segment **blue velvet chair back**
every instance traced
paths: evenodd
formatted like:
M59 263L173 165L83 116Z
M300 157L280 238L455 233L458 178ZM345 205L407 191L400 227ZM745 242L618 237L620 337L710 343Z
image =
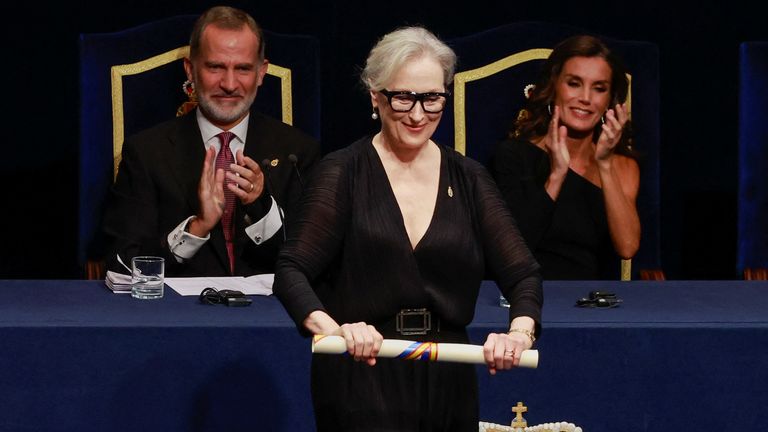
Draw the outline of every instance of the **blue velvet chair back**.
M453 107L446 110L435 137L441 144L449 145L484 164L488 163L491 153L497 142L505 137L512 127L517 113L525 104L524 87L535 82L541 65L556 44L571 35L590 33L582 29L541 22L522 22L509 24L471 35L446 41L458 54L458 65L453 91ZM631 76L630 97L629 103L634 127L635 147L641 154L641 185L638 200L638 207L642 228L641 247L632 262L632 276L637 277L642 269L657 269L661 268L659 218L660 214L659 115L659 55L657 46L648 42L619 40L598 35L624 62ZM630 278L629 271L623 278Z
M172 118L187 98L181 88L185 78L182 60L188 53L189 34L198 15L182 15L146 24L120 32L80 35L80 74L81 78L78 259L89 278L101 278L98 269L94 274L89 263L97 262L102 258L103 244L100 234L101 217L107 192L114 178L121 155L123 139L143 129ZM265 30L266 56L271 64L254 104L253 109L293 125L320 140L320 74L319 41L313 36L279 34Z
M739 166L737 270L740 274L750 269L768 269L768 181L765 176L768 171L768 41L742 43L740 47L739 131Z

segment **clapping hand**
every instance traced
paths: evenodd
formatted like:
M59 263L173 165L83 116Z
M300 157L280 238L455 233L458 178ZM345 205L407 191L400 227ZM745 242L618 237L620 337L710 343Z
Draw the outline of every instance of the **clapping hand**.
M242 204L246 205L250 204L260 197L264 188L264 175L260 167L254 160L247 156L244 156L242 150L238 150L236 157L237 164L231 164L231 170L226 173L228 181L227 186L238 198Z
M206 150L206 154L203 165L200 181L198 185L198 198L200 205L199 213L196 218L192 221L188 227L189 232L200 237L205 237L219 221L223 215L225 204L225 200L223 186L225 174L222 169L217 170L215 166L215 148L212 146Z
M560 124L560 108L555 105L553 115L549 125L548 131L543 141L545 147L548 151L550 156L551 172L563 175L567 172L570 161L570 155L566 144L567 130L566 126Z
M628 115L624 104L617 104L614 109L609 109L605 115L605 121L602 127L602 131L597 142L595 154L595 159L599 162L608 160L613 154L616 146L619 142L621 138L623 129L628 119Z

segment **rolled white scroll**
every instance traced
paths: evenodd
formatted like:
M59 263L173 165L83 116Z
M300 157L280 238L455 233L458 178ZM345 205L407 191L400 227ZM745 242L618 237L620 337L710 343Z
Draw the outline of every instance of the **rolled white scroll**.
M410 360L443 361L476 364L485 364L485 359L483 353L483 347L478 345L447 343L420 342L392 339L384 339L381 346L378 356L384 358L399 358ZM312 352L324 354L342 354L347 352L347 347L344 338L340 336L315 335L312 344ZM521 355L518 367L534 368L538 367L538 350L524 350Z

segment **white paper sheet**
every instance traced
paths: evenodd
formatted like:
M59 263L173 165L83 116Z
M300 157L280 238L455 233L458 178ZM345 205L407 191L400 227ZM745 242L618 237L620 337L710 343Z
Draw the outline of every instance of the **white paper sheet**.
M204 277L182 278L165 278L165 284L181 295L184 296L198 296L207 287L212 287L218 290L228 289L240 291L247 295L263 295L267 296L272 294L272 287L274 279L274 274L262 274L246 277Z

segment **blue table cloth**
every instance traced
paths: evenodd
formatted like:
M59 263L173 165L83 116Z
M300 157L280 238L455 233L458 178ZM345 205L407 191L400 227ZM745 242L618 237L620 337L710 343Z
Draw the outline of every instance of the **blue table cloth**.
M314 431L309 386L310 341L300 337L276 298L255 296L250 307L232 308L199 304L196 297L181 297L167 287L164 299L138 301L127 295L111 293L100 281L0 281L0 431ZM514 370L492 376L480 365L481 420L509 424L514 414L509 410L518 400L527 403L529 424L566 420L574 422L589 431L725 431L756 430L765 423L760 417L768 403L768 294L767 282L717 281L670 281L662 282L546 282L543 333L536 347L540 352L540 368ZM498 290L488 281L482 288L470 334L474 343L482 344L487 333L504 329L508 311L498 306ZM573 304L592 290L613 291L624 301L619 308L582 310Z

